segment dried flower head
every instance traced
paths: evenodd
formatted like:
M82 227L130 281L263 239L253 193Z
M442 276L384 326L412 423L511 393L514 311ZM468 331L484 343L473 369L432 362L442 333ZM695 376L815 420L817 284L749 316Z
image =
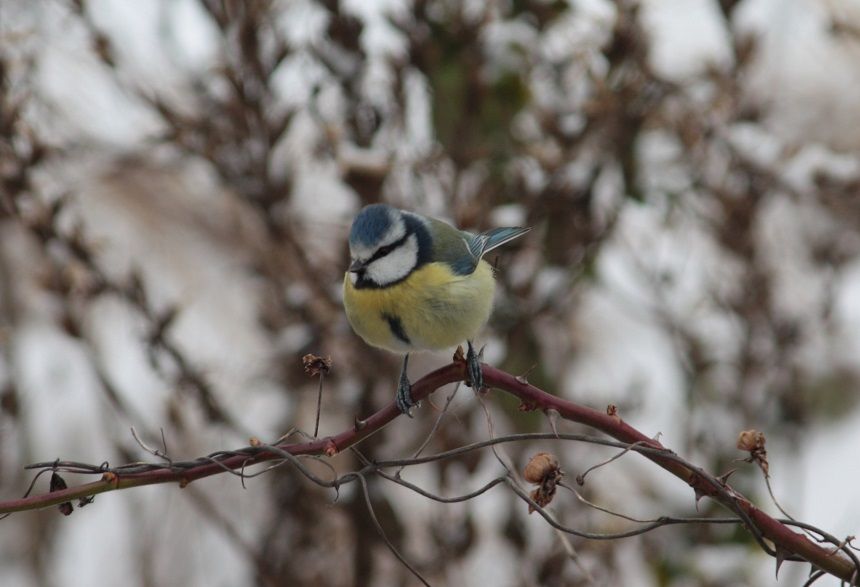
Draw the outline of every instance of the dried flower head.
M545 478L559 470L559 464L557 458L550 453L544 452L539 452L531 457L524 470L524 477L529 483L536 484L542 483Z
M765 440L766 440L764 434L756 430L752 429L743 431L739 434L737 445L738 449L750 452L757 450L764 450Z
M305 354L302 359L304 370L309 376L313 377L321 373L324 375L329 373L333 364L330 356L326 357L323 357L312 354Z
M737 442L737 448L749 452L751 456L746 460L757 463L766 476L769 474L769 468L765 446L766 438L763 433L753 429L740 432Z
M529 496L541 507L548 505L553 499L557 485L563 476L558 460L552 453L540 452L531 457L524 470L524 477L530 483L539 485ZM534 507L529 505L529 513L534 512Z

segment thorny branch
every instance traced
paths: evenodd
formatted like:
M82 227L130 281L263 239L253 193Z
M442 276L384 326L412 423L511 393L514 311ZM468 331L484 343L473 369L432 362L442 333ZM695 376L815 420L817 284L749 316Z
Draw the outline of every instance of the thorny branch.
M363 465L361 469L338 475L333 468L331 478L320 477L304 465L303 458L330 457L357 444L400 416L393 402L339 435L267 446L253 438L250 446L234 451L219 451L191 461L172 461L160 451L149 448L144 449L160 458L162 463L138 462L115 466L105 463L96 465L60 460L29 465L28 469L39 470L25 497L0 503L0 512L5 514L69 503L75 499L87 504L96 494L151 484L178 482L181 488L198 479L224 472L236 475L243 479L260 474L288 462L310 481L322 487L337 490L348 483L359 482L369 508L367 476L375 475L409 489L429 499L445 503L474 499L503 483L559 531L584 538L606 540L639 535L667 525L697 523L724 524L742 524L754 537L763 550L776 558L778 567L785 560L807 561L816 569L810 580L824 572L836 576L852 585L860 585L860 561L852 551L851 538L842 540L818 528L792 519L777 520L763 512L721 478L708 473L626 423L611 409L604 413L551 395L504 371L484 365L484 383L520 398L522 410L555 410L562 419L591 426L615 439L580 434L554 433L512 434L466 445L437 454L404 459L373 461L357 453ZM707 495L735 514L725 518L696 517L692 518L663 517L638 521L642 525L631 530L608 534L588 532L566 526L530 497L508 470L475 490L460 496L439 496L386 471L443 460L501 444L538 439L542 440L586 442L638 453L688 483L694 489L696 501ZM443 385L461 381L466 375L463 361L456 361L430 373L413 384L413 399L422 400ZM98 481L30 496L37 479L47 472L100 475ZM382 534L394 554L422 581L427 583ZM274 463L263 470L248 474L248 467L270 461ZM801 527L816 536L814 540L791 530L789 526ZM833 548L825 548L818 543L830 543ZM586 501L590 507L606 510Z

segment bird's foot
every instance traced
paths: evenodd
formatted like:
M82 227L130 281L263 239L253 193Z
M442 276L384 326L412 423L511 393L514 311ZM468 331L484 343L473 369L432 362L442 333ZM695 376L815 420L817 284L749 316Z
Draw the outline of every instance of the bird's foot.
M481 363L481 353L476 353L472 344L471 341L467 341L468 347L468 351L466 357L468 379L467 384L468 385L478 392L482 391L484 387Z
M408 355L404 360L403 368L400 375L397 392L395 400L395 404L399 411L411 418L413 417L411 413L412 408L419 406L421 402L414 402L411 395L412 386L408 378L407 373Z

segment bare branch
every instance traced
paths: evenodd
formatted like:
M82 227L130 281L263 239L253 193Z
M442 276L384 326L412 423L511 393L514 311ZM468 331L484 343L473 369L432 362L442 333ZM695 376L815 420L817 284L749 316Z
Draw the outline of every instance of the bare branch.
M581 435L548 433L512 435L496 438L428 456L376 462L365 461L363 470L323 480L302 464L300 457L312 455L333 455L358 443L384 427L400 415L393 402L366 418L364 426L351 428L335 436L275 446L261 443L235 451L221 451L195 461L164 463L133 463L117 467L62 461L35 464L28 468L76 473L102 475L99 481L48 493L0 503L0 513L37 509L114 490L161 483L178 482L182 488L192 481L226 471L245 477L245 468L268 461L290 462L307 478L318 485L336 489L342 485L357 480L363 483L365 475L377 472L384 478L442 502L461 501L475 497L504 481L524 501L538 511L556 529L585 538L606 540L638 535L669 524L692 522L678 518L658 518L634 530L613 534L585 532L563 526L540 508L514 480L510 472L491 481L478 490L458 498L439 498L393 475L382 472L384 468L409 466L453 457L467 452L508 442L539 439L560 441L571 440L611 446L638 453L688 483L698 496L709 496L738 516L718 523L742 523L754 536L763 550L784 560L805 560L830 574L856 584L856 572L860 565L847 544L814 527L791 520L781 522L761 511L725 481L684 460L659 442L628 425L616 413L610 414L573 403L542 391L503 371L483 365L485 384L516 395L529 409L556 410L561 418L587 425L611 436L616 440ZM413 398L418 402L443 385L463 380L467 376L463 362L454 362L427 375L413 384ZM787 524L813 530L849 556L823 548L803 535L792 531ZM773 550L764 542L766 538L776 546Z

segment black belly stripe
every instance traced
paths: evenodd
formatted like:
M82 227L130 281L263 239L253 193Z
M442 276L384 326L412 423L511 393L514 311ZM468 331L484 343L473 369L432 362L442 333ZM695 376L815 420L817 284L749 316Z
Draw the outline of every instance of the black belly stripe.
M399 317L386 313L382 313L382 318L386 320L393 335L405 344L412 344L404 329L401 321Z

